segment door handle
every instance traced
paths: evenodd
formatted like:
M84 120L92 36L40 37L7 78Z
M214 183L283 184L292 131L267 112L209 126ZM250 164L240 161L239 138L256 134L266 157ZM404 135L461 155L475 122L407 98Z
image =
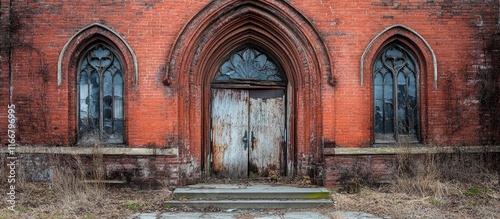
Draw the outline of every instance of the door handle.
M252 130L251 135L251 147L253 151L254 149L254 141L257 139L254 137L254 133Z
M247 136L247 132L246 130L242 139L243 143L244 141L243 147L244 145L244 150L247 150L248 145L247 142L248 141Z

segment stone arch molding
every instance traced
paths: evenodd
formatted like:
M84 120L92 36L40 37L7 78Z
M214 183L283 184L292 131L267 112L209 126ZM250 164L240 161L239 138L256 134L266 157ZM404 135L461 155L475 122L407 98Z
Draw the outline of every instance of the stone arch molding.
M435 54L429 43L419 34L414 30L404 25L398 24L390 26L385 29L376 35L370 42L363 53L361 57L360 64L360 85L363 86L364 82L363 80L364 76L364 63L366 58L367 60L367 56L372 50L372 46L379 41L388 39L390 37L400 34L404 36L403 32L409 33L412 37L416 39L421 42L414 42L417 43L421 43L423 46L419 46L422 50L424 46L426 48L430 54L432 58L433 76L433 80L434 88L437 88L438 73L437 64L437 59Z
M133 77L135 85L138 85L138 62L135 53L132 48L120 34L114 30L107 26L99 23L93 23L79 30L76 34L72 36L64 46L59 56L58 61L58 67L57 76L58 88L62 84L63 70L63 65L68 64L70 57L74 57L72 53L77 52L76 48L78 48L80 43L97 35L101 35L110 40L117 45L120 49L122 54L125 58L126 65L133 64L133 70L134 74Z
M245 41L260 44L265 47L273 43L283 46L296 46L289 50L302 58L305 70L312 74L319 73L316 77L321 77L321 73L325 74L330 85L332 79L331 62L327 48L317 31L309 21L290 5L284 1L259 0L221 0L211 2L191 19L183 29L177 38L171 51L167 58L165 75L163 83L168 87L175 81L180 83L183 74L193 74L202 60L204 51L208 52L217 53L217 51L211 51L209 46L216 47L226 43L228 48L245 42Z

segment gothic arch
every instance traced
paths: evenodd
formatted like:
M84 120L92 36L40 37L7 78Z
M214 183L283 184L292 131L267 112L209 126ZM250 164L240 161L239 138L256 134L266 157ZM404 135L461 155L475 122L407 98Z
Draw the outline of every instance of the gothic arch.
M137 63L135 55L130 46L126 43L124 39L111 29L102 24L95 23L87 26L75 34L66 44L61 52L58 62L58 89L65 82L69 93L68 98L68 124L68 134L70 142L76 143L77 135L77 114L76 103L77 99L75 91L77 87L77 69L81 58L89 48L97 43L105 44L115 51L122 63L124 86L124 96L127 97L129 92L127 87L138 82L137 67ZM127 105L129 105L125 99L124 109L126 114ZM127 128L124 131L125 136L124 141L126 141ZM126 120L125 127L128 127Z
M209 104L210 83L226 55L243 45L252 45L263 49L268 53L273 55L278 63L282 66L288 80L288 88L291 114L290 135L295 137L289 143L293 149L291 156L296 156L289 159L290 165L300 169L300 163L296 163L298 154L302 155L306 154L320 160L322 127L321 108L321 84L322 78L331 79L331 65L328 51L318 33L309 21L290 5L283 1L222 0L211 2L191 19L177 38L167 59L165 80L164 85L176 87L179 91L179 138L183 140L184 155L194 154L196 159L205 162L209 143L207 123ZM198 148L201 144L201 153Z
M360 64L360 85L363 86L364 80L365 60L372 60L368 57L373 55L372 47L376 48L380 48L380 44L392 37L396 37L400 36L409 39L416 44L420 51L425 51L424 54L428 62L432 61L432 70L428 71L433 73L433 82L434 88L437 88L438 73L437 68L437 59L435 54L429 43L419 34L414 30L404 25L399 24L395 24L386 28L375 36L370 42L367 46L361 57Z
M372 68L378 54L387 46L394 43L404 47L413 54L419 70L418 91L418 108L419 113L418 117L419 129L419 138L421 142L425 142L427 138L428 122L428 97L432 91L432 88L437 89L437 67L436 56L428 43L418 34L413 30L402 25L393 25L380 33L371 41L364 52L360 62L361 86L365 84L369 86L373 86ZM371 100L373 101L373 91L371 93ZM372 131L372 141L375 137ZM371 121L374 121L374 117L372 114ZM370 106L374 108L374 101ZM362 64L366 62L366 66ZM367 72L367 74L363 74L363 72ZM363 83L365 81L368 83Z
M64 72L66 70L69 68L69 63L71 62L78 51L82 44L99 36L105 38L113 43L119 50L124 57L125 66L129 66L128 69L133 69L133 80L136 86L138 83L138 65L137 58L131 46L127 43L123 37L119 35L116 31L102 24L98 23L93 23L79 30L76 34L72 36L64 46L59 56L58 61L58 69L57 73L58 87L62 84ZM70 74L72 72L65 72Z

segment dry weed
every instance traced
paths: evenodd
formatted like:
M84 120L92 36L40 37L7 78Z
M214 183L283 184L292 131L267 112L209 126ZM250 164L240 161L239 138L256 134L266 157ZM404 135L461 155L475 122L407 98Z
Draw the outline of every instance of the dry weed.
M416 159L408 153L398 154L398 173L395 178L390 189L396 192L400 192L413 195L420 197L435 197L440 199L444 196L455 194L459 194L460 192L457 185L451 182L443 182L441 173L438 166L435 154L425 154L420 159Z
M57 196L58 202L53 205L57 209L63 209L55 212L61 212L61 217L72 217L76 218L85 215L89 215L96 209L101 209L105 198L106 189L102 181L104 178L104 170L102 160L102 154L95 150L91 157L91 162L90 167L86 165L82 157L78 155L73 155L69 158L61 157L53 157L50 161L54 167L53 174L49 187L55 194ZM91 180L95 183L87 183L86 180Z
M498 170L483 168L487 165L478 160L471 159L464 156L437 154L433 153L416 155L411 153L411 147L407 151L398 155L398 171L390 185L374 188L362 187L359 193L355 194L335 193L331 195L334 201L336 210L359 211L364 211L378 216L394 218L499 218L500 212L500 188L499 181L500 177Z
M125 218L133 213L137 211L154 211L163 209L162 203L170 198L172 193L166 185L160 190L142 190L131 185L123 188L117 187L106 187L103 183L98 181L103 177L102 173L103 169L98 153L87 160L83 158L89 158L76 155L70 157L52 156L47 156L47 161L52 167L52 180L49 182L26 182L16 195L16 212L4 210L0 211L0 219L9 218L29 218L51 218L70 219L79 218ZM6 207L5 203L0 203L0 208L5 209ZM86 183L85 180L91 180L98 183Z

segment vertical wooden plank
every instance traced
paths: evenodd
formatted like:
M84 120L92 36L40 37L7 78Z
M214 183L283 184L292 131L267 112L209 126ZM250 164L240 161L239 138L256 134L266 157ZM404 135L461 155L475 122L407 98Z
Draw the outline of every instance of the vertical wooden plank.
M286 104L285 108L286 114L285 131L286 129L285 136L285 140L286 142L284 150L285 156L283 157L283 161L286 166L285 174L283 175L290 176L294 176L295 174L294 170L295 162L295 150L293 146L293 134L294 134L292 126L293 126L292 120L293 110L293 104L292 102L293 92L292 85L288 84L286 92L285 100Z
M278 174L282 172L281 168L283 167L281 156L285 146L284 138L285 124L285 105L284 90L252 90L250 93L250 133L249 170L250 176L267 176L270 170L278 171Z
M240 178L244 178L248 177L248 140L244 142L245 131L248 138L248 107L249 93L245 90L217 89L212 89L212 109L211 113L212 123L212 135L213 171L218 177Z

